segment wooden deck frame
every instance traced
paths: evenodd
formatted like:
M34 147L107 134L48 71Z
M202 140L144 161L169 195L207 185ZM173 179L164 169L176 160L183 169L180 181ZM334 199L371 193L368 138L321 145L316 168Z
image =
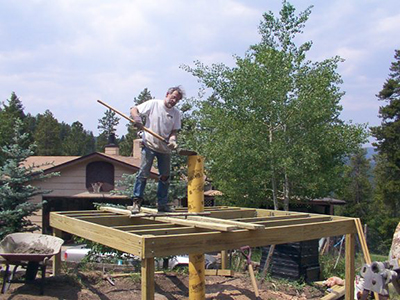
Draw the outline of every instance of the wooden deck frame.
M251 247L297 242L333 236L346 235L346 299L352 299L354 288L354 238L357 231L355 219L349 218L305 213L234 207L215 207L205 209L211 214L206 217L192 217L169 217L155 218L151 217L131 218L127 215L100 211L50 212L50 224L57 232L64 231L140 257L142 261L142 299L150 300L154 299L154 258L172 255L200 253L237 249L247 245ZM217 225L208 229L210 223ZM240 228L240 222L245 225ZM214 228L221 228L221 231Z

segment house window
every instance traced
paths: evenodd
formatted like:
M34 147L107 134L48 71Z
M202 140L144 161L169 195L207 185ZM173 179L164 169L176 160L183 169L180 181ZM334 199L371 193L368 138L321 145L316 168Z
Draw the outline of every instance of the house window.
M86 187L89 192L108 192L114 189L114 165L107 162L100 161L94 162L89 163L86 167Z

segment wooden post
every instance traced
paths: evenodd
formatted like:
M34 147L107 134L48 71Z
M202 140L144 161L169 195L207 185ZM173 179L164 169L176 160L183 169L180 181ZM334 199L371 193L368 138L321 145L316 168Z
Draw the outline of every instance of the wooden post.
M154 258L148 258L146 259L142 259L141 264L141 294L142 300L154 300L155 288L155 284L154 277L155 267Z
M200 212L204 211L204 158L200 156L194 155L192 156L188 156L188 212ZM195 254L189 254L189 300L205 300L205 266L204 253L197 253Z
M345 245L345 262L346 266L345 275L345 300L350 300L354 299L354 291L355 269L355 234L346 234Z
M53 256L53 276L55 276L60 275L61 265L61 250L59 253ZM57 229L53 228L53 236L57 237L62 238L62 231Z
M228 255L226 250L222 250L221 253L221 269L228 269Z

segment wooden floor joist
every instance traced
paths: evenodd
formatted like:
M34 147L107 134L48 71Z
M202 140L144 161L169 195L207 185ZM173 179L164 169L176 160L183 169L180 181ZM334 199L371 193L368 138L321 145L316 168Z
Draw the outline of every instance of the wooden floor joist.
M151 274L154 270L154 258L172 255L202 253L208 253L216 251L238 249L243 246L255 247L296 242L325 237L346 235L347 244L346 249L346 291L345 296L347 300L351 299L351 291L354 291L354 236L360 227L352 218L293 212L249 208L229 207L206 207L207 216L190 214L182 208L176 211L181 215L171 216L151 217L147 216L130 218L130 213L116 210L112 211L94 211L50 212L50 224L58 233L64 231L139 257L143 263L142 267L144 299L155 299L150 296L153 292L154 283L148 284L155 279Z

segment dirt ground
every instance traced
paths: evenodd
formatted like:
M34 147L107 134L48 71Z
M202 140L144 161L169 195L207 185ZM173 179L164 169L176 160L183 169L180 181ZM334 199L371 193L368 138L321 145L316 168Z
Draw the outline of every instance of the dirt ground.
M82 300L114 300L141 299L140 282L140 275L135 275L128 277L112 278L114 285L105 279L101 271L78 271L80 272L54 277L47 277L44 289L44 296L39 295L39 285L40 283L38 279L32 284L28 284L12 283L8 291L4 294L0 294L0 299L17 300L54 300L58 299L73 300L77 299ZM256 299L249 276L246 274L236 273L234 277L212 276L206 276L206 299L235 300ZM306 285L295 285L280 283L266 282L259 286L260 299L320 299L324 293L316 288ZM179 273L170 272L161 274L155 274L155 299L158 300L166 299L170 300L175 299L187 299L189 294L188 289L188 275Z

